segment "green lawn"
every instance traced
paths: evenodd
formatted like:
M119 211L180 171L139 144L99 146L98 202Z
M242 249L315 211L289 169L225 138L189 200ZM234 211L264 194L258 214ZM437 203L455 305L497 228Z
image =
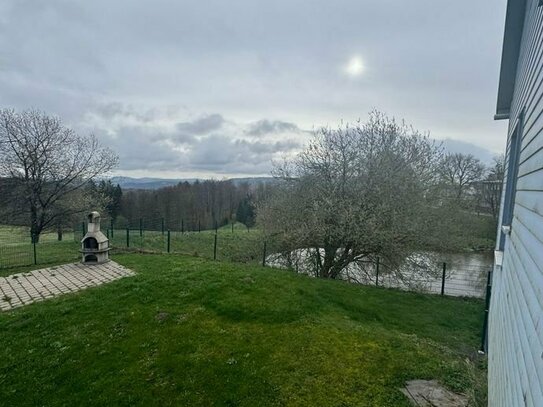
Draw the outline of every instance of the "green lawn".
M234 234L228 226L218 229L216 244L217 242L216 256L217 260L227 260L237 262L247 262L258 263L262 262L264 237L259 230L254 229L249 232L244 228L236 228ZM178 231L170 232L170 251L172 252L210 259L214 258L215 230L207 230L200 232L188 232L182 233ZM159 231L148 231L130 230L127 240L127 231L115 229L113 235L109 232L110 243L114 248L125 249L128 243L130 249L146 251L167 252L168 244L168 235L167 230L163 233ZM273 249L272 243L268 241L269 247L268 253Z
M262 260L262 245L264 238L258 229L253 229L249 232L244 228L236 228L233 234L229 225L219 229L217 233L217 259L222 260L241 261ZM114 229L113 237L109 232L109 237L111 245L118 248L127 248L127 241L130 248L151 251L166 252L168 247L168 232L146 230L141 232L136 229L130 229L128 239L126 229ZM200 232L184 232L174 231L170 232L170 250L177 253L188 254L198 257L213 258L215 230L204 230Z
M81 237L81 231L64 233L62 242L57 241L57 233L45 233L40 236L40 240L36 247L36 256L34 260L34 249L30 241L28 228L12 226L0 225L0 276L12 274L14 267L26 266L31 269L33 265L43 266L77 261L79 257L79 241ZM218 260L259 263L262 261L263 249L263 237L259 230L254 229L249 232L242 224L237 224L233 234L229 225L218 230L216 256ZM104 233L109 235L110 245L114 250L126 250L150 252L167 252L168 233L159 231L142 231L131 229L128 233L128 240L126 229L116 229L112 232L106 229ZM170 251L210 259L214 258L215 230L206 230L201 232L188 232L182 233L178 231L170 232ZM268 241L268 254L273 248L272 243Z
M19 244L31 244L30 230L29 227L4 225L0 225L0 246ZM41 234L40 239L41 242L56 242L58 238L57 233L48 231ZM74 241L74 233L71 231L63 231L63 241Z
M275 269L175 255L122 254L114 257L116 261L136 271L138 275L79 293L35 304L7 313L0 313L0 405L32 405L251 406L409 406L398 388L408 379L436 379L453 389L470 395L473 405L484 405L484 365L476 356L484 307L480 301L437 297L315 279Z
M79 257L79 243L75 242L73 232L64 232L62 241L57 241L57 234L49 232L41 234L39 243L37 244L35 253L30 237L29 229L25 227L0 225L0 276L7 275L13 273L13 268L18 267L37 268L34 266L42 266L76 261Z

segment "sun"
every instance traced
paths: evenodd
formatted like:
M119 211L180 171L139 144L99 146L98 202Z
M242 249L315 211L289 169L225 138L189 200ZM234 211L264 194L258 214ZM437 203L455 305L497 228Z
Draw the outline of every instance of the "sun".
M364 70L364 66L362 58L359 56L353 56L348 62L346 66L345 65L345 70L347 74L354 77L362 74Z

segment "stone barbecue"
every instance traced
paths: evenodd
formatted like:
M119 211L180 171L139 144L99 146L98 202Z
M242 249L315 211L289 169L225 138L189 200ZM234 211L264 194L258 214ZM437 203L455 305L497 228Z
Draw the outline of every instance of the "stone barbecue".
M109 240L100 230L100 214L94 210L88 216L88 225L87 232L81 241L82 247L80 251L82 254L82 263L89 264L98 264L106 262L110 259L108 258L109 248Z

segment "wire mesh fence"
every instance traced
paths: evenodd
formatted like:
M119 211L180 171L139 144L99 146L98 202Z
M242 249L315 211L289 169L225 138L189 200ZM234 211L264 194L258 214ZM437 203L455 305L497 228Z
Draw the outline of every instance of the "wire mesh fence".
M295 272L313 275L318 274L317 265L310 259L309 250L301 249L290 252L281 247L279 240L265 236L259 229L249 229L239 223L224 224L220 226L215 222L212 229L203 229L197 220L188 221L181 219L175 222L163 218L153 219L140 218L116 223L106 219L102 221L102 232L108 237L112 255L124 251L134 251L160 253L176 253L216 260L258 264L289 269ZM416 267L391 267L378 258L352 264L342 271L339 278L355 283L444 295L484 298L490 264L467 264L437 261L435 256L418 262ZM72 231L64 231L61 241L57 233L48 233L41 235L38 243L33 244L27 232L14 228L0 227L0 269L74 261L79 259L80 242L86 231L86 223L76 223Z
M486 294L487 277L491 269L491 265L485 265L465 267L465 265L445 262L430 264L423 269L414 270L406 269L387 269L385 265L370 261L363 273L350 272L344 278L348 280L359 283L419 292L461 297L469 297L484 298Z
M171 230L130 228L121 229L117 228L107 228L101 231L108 237L112 255L121 251L133 251L163 253L176 253L216 260L224 260L238 262L257 262L261 261L262 247L264 240L259 230L248 230L239 226L233 228L229 226L210 230L192 231ZM83 228L77 228L74 232L75 238L80 240L84 232Z
M5 269L36 265L42 265L65 262L76 261L79 256L79 244L72 239L59 241L47 240L32 243L30 237L27 242L0 243L0 269Z
M389 266L378 257L351 263L341 271L338 278L353 283L406 290L411 291L461 297L469 297L484 298L486 294L486 285L488 274L492 268L492 262L487 259L478 259L467 264L463 261L436 261L440 256L433 253L418 253L405 260L401 265ZM269 257L268 262L273 266L292 269L297 272L312 275L318 275L318 267L315 263L315 249L300 249L287 254L279 253ZM467 252L465 255L456 255L455 258L474 256ZM325 254L321 252L321 256Z

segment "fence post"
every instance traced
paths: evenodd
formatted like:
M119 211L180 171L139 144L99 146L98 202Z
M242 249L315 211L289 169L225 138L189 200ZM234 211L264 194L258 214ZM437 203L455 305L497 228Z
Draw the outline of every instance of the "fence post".
M201 230L201 224L199 218L198 220L198 231L200 234Z
M35 235L34 235L32 239L33 249L33 259L34 265L37 265L37 256L36 243L37 239Z
M441 295L444 296L445 292L445 284L446 272L446 268L447 266L445 262L443 262L442 277L441 291Z
M491 293L492 285L492 271L488 272L487 280L485 300L485 304L484 319L481 346L480 352L486 353L487 349L487 344L488 324L489 310Z
M114 236L114 222L112 218L110 222L111 234L111 238L115 237Z
M378 286L379 282L379 275L380 261L380 257L377 257L376 260L376 286Z
M126 230L126 247L129 248L130 246L130 230L128 227Z
M217 235L218 229L218 224L216 220L215 219L214 225L215 223L215 232Z
M84 237L86 233L85 228L85 223L83 222L81 222L82 238Z
M143 235L143 218L140 218L139 221L140 237L144 236Z
M182 218L181 225L181 232L183 235L184 231L184 221Z
M214 237L214 247L213 260L216 260L217 256L217 234L215 234Z
M109 240L110 234L110 230L108 227L106 230L106 236Z
M320 250L317 246L316 251L316 255L315 259L316 263L316 275L319 276L320 260Z
M234 223L232 223L231 226L231 231L233 235L234 232Z
M267 245L267 241L265 240L263 245L263 249L262 266L265 267L266 265L266 257Z
M165 223L164 218L161 218L161 232L163 236L165 232Z
M167 252L170 253L170 245L171 239L170 230L168 230L167 233Z

